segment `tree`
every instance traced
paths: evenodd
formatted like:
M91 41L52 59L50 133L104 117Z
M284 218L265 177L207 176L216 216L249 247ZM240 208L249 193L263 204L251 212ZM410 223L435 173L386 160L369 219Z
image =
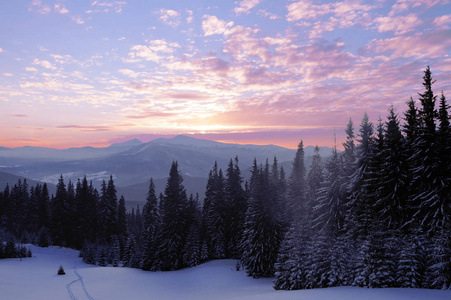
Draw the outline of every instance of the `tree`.
M142 242L143 246L142 250L143 256L141 263L141 268L144 270L156 270L158 267L156 263L157 237L157 233L159 229L160 221L160 217L158 209L158 201L155 192L155 187L154 182L152 177L150 180L149 189L147 194L146 203L143 208L143 223Z
M412 166L412 189L414 194L412 200L413 207L416 208L415 218L428 232L438 231L443 225L444 217L443 212L449 208L449 196L446 200L446 191L449 190L449 185L443 185L442 166L440 166L440 153L436 130L436 122L438 114L435 108L436 97L432 90L433 79L430 70L428 66L424 72L423 81L423 85L425 89L424 93L419 93L421 106L418 112L419 126L418 135L414 142L415 151L410 159Z
M99 237L106 241L110 241L111 237L117 234L117 216L118 218L117 209L118 204L117 201L117 192L114 183L113 177L111 175L107 185L105 181L102 182L101 195L99 206L99 214L98 218L99 224Z
M229 253L232 258L239 258L241 255L241 249L240 245L242 240L245 218L247 207L247 200L242 185L243 180L241 176L241 172L238 163L238 156L233 161L231 158L226 172L225 185L225 195L229 210L228 214L229 222L228 220L229 243Z
M158 258L161 262L160 270L175 270L183 267L183 261L185 241L187 232L185 215L185 211L187 207L187 198L185 189L182 183L183 182L183 178L178 169L178 165L175 160L172 164L167 181L164 198L161 204L161 231L159 235L159 239L160 243L158 253Z
M306 171L304 161L304 154L303 143L302 139L298 146L292 165L291 172L288 180L287 195L287 199L289 204L287 208L288 212L288 218L290 222L297 218L302 218L302 214L304 216L308 207L306 196L307 189L306 180Z
M216 161L211 171L210 171L206 189L206 196L204 210L205 211L204 216L205 220L204 223L209 248L210 258L224 258L228 256L228 247L229 237L228 233L229 217L229 209L225 193L225 181L221 169L218 170Z
M71 222L70 207L68 201L68 197L66 187L63 176L61 175L57 184L55 197L52 199L51 212L51 228L52 240L54 245L65 246L67 243L67 237L70 236L71 227Z
M409 185L408 178L408 169L405 143L399 126L399 122L397 116L393 107L390 107L387 118L385 134L383 141L382 151L378 151L383 158L378 160L377 164L381 166L378 182L377 196L378 199L375 205L375 209L377 212L377 219L381 221L382 228L386 230L398 230L410 220L407 206Z
M248 275L254 277L266 277L274 275L274 266L276 262L280 243L282 238L282 227L277 217L275 206L276 202L269 180L269 164L267 163L264 169L258 168L255 158L254 161L249 188L250 195L244 228L243 243L243 255L241 259Z

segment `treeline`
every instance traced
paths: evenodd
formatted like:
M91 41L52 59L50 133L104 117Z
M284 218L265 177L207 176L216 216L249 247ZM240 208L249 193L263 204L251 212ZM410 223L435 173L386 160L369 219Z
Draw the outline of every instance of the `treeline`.
M196 265L208 259L237 258L250 277L273 276L275 289L301 289L337 286L451 288L451 134L448 107L443 91L436 107L437 98L432 89L433 82L429 66L423 76L424 92L419 94L419 104L411 98L403 115L403 126L394 108L390 107L386 121L380 119L375 126L364 114L357 134L351 119L346 128L347 139L343 144L344 151L339 154L335 145L330 159L323 163L317 146L310 166L305 167L303 143L299 144L288 177L276 159L260 163L254 160L250 180L244 183L237 158L231 159L225 173L215 163L209 174L204 203L200 204L197 196L187 196L177 162L173 162L164 192L157 196L151 178L145 206L126 214L123 196L118 203L113 179L103 184L100 193L84 179L66 187L61 176L55 196L50 199L45 185L28 189L24 181L0 194L0 217L2 227L18 236L30 235L40 245L52 244L80 248L84 261L92 264L135 267L147 270L173 270Z
M124 242L127 235L125 201L123 197L118 201L112 176L108 182L103 181L100 194L85 177L74 185L71 181L66 185L61 175L57 185L55 195L50 195L46 184L36 184L36 186L29 187L26 180L19 180L11 189L8 184L2 193L0 191L0 236L7 236L19 243L33 243L42 247L53 245L81 249L83 244L97 241L101 243L109 243L115 237Z

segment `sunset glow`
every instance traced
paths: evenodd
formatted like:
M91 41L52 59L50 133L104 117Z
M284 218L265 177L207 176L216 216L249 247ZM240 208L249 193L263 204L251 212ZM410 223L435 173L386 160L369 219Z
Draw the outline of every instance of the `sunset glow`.
M375 123L379 117L385 119L389 105L393 104L401 116L410 97L417 99L422 87L423 70L430 65L435 80L434 93L451 93L451 0L433 0L361 1L357 0L329 1L292 0L282 1L254 0L228 1L156 1L18 0L3 1L0 5L0 147L38 146L60 148L108 145L112 143L138 138L145 142L156 138L187 134L195 137L233 143L274 144L294 149L302 138L305 145L333 146L335 132L339 143L343 142L346 123L351 117L357 127L365 111Z

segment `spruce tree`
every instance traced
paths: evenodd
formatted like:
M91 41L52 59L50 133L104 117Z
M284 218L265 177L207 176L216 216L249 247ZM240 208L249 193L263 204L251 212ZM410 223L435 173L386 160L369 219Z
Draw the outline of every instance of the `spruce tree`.
M184 254L184 265L192 267L197 265L201 262L202 258L201 254L202 248L200 236L201 211L199 205L198 194L195 199L191 193L188 203L188 206L186 212L187 228L188 228L185 247Z
M245 216L247 208L247 203L244 191L242 185L242 181L241 172L238 163L238 156L233 161L231 158L226 172L225 185L225 195L229 210L228 215L229 248L228 246L230 256L234 258L239 258L241 255L241 248L240 246L243 234L243 229L245 220Z
M412 170L413 177L412 184L412 189L414 190L413 205L416 209L415 217L427 232L431 233L435 231L439 232L444 222L444 216L443 212L449 209L449 197L446 198L447 190L449 193L449 185L443 181L444 177L447 179L447 175L442 176L442 167L440 164L440 150L438 135L436 132L436 123L438 116L435 106L436 98L432 90L433 79L430 70L428 66L424 72L423 81L423 85L425 89L424 93L419 93L421 106L418 113L419 121L419 132L414 144L415 151L410 159L413 167Z
M269 166L267 163L265 168L258 168L255 159L254 161L249 189L250 195L244 228L243 243L243 251L242 262L248 275L254 277L264 277L273 276L275 271L274 266L276 262L280 243L282 238L282 230L280 222L275 214L274 207L276 200L272 194L269 179Z
M400 129L397 116L393 107L390 107L387 119L382 152L383 158L378 161L381 167L380 176L378 183L378 200L375 206L378 219L382 221L381 226L386 230L398 230L410 220L408 209L408 192L409 188L408 175L408 169L405 142Z
M307 191L306 176L306 172L304 160L304 155L303 140L299 144L293 161L290 175L288 179L287 196L288 205L287 208L288 212L288 216L289 222L297 218L301 217L302 214L305 214L307 207L308 207L306 195Z
M67 237L70 236L71 226L71 222L70 209L68 201L68 197L66 187L63 176L61 175L57 184L55 197L53 198L51 206L51 226L50 230L52 235L52 240L55 245L63 246L67 245Z
M160 270L175 270L184 267L183 262L184 251L186 234L187 234L185 211L187 207L187 198L185 189L182 183L183 182L183 178L178 169L178 165L175 160L172 164L166 186L164 198L161 204L161 230L159 236L159 241L158 258L161 262Z
M143 245L142 249L143 257L141 263L141 268L144 270L156 270L158 267L156 263L157 239L157 234L159 229L160 221L160 217L158 209L158 201L155 192L155 187L154 182L152 177L150 180L149 188L146 199L146 203L143 208L143 221L142 244Z

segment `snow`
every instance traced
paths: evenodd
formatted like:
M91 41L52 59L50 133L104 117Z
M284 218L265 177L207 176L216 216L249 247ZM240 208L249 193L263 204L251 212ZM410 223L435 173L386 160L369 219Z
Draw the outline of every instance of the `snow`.
M253 279L246 276L245 272L235 270L236 260L221 260L211 261L195 267L178 271L166 272L148 272L136 269L92 266L83 263L76 250L55 248L41 248L32 245L33 258L0 260L0 300L27 299L44 299L48 300L57 299L93 299L97 300L134 299L241 299L260 299L264 300L275 299L288 300L295 299L299 300L342 299L350 300L355 299L378 300L386 299L407 300L425 299L432 300L451 299L451 291L419 289L369 289L353 287L342 287L295 291L275 291L272 287L272 279L268 278ZM60 264L64 267L66 275L56 275Z

